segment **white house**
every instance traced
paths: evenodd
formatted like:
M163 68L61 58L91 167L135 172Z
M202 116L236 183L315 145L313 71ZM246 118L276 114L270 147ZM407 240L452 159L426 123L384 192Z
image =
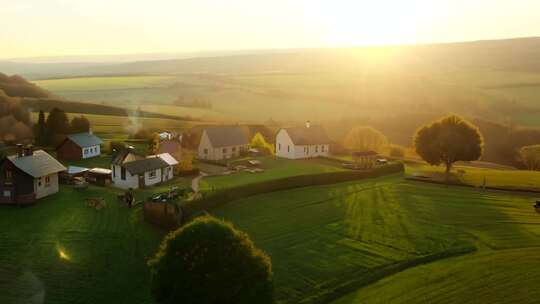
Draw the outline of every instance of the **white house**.
M128 150L120 153L113 161L111 165L111 177L113 185L119 188L126 189L130 188L134 189L146 187L162 183L173 179L174 175L174 171L173 167L179 163L171 155L167 153L145 157L140 156Z
M249 143L248 129L238 126L228 127L222 126L220 127L213 127L204 129L201 138L198 149L198 156L200 159L213 160L220 160L238 157L242 151L247 151Z
M279 130L276 136L276 156L291 159L302 159L323 156L328 156L330 151L330 143L331 141L322 127L318 126L312 126L308 121L305 126L300 127L284 128Z

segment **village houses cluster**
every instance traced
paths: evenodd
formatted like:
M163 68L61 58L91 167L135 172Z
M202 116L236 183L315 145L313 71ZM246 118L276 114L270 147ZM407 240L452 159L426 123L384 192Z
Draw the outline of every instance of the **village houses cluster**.
M175 168L182 159L182 135L171 136L171 133L165 132L159 134L160 141L159 150L155 155L143 155L138 153L131 147L115 152L109 168L89 168L74 166L66 166L61 162L83 160L101 157L103 140L90 131L88 132L68 135L55 149L56 157L41 149L36 150L30 145L17 145L15 154L4 157L0 162L0 204L31 204L39 199L59 191L59 184L62 179L81 177L88 181L101 185L110 185L122 189L133 189L149 187L169 181L174 178ZM302 159L330 155L330 140L321 126L313 126L308 122L301 127L281 128L272 140L275 144L275 157L291 159ZM201 161L218 161L236 158L256 149L250 149L250 131L244 126L213 126L202 129L196 154Z

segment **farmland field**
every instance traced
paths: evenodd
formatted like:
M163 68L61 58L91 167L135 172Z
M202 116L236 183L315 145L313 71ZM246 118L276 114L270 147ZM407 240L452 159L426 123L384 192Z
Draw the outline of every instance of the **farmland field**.
M484 265L492 260L497 269L505 270L505 261L512 258L522 269L538 266L538 260L530 256L540 253L540 219L531 206L534 197L501 192L486 192L465 188L452 188L406 181L398 177L387 177L366 181L319 187L310 187L261 195L231 203L215 211L215 215L230 221L250 235L258 246L270 254L273 262L278 299L280 303L327 303L357 289L367 286L367 290L373 286L373 294L380 294L383 304L387 292L389 297L411 292L404 303L431 302L441 296L446 302L454 302L462 296L465 301L475 292L488 292L480 286L467 283L476 280L511 280L516 284L530 285L529 279L538 278L533 275L516 276L514 271L495 275ZM442 294L432 293L429 298L421 298L422 292L400 288L401 275L427 268L420 280L411 280L411 286L432 279L440 286L451 285L452 291L445 299L447 289L441 289ZM429 276L429 268L446 262L456 267L468 280L455 280L450 276ZM509 302L533 303L537 298L501 291ZM369 285L382 278L417 263L426 265L411 269L373 285ZM354 293L339 303L354 303L364 293L361 289L358 295ZM360 303L376 302L377 298L361 298ZM453 255L465 253L462 257L445 260ZM429 264L425 262L439 259L443 261Z
M402 69L394 73L381 68L381 70L370 70L359 73L342 72L294 73L259 73L239 75L205 74L174 74L147 76L83 77L34 81L39 85L57 95L70 100L98 103L170 115L189 116L206 120L259 122L271 119L304 121L306 116L315 121L355 118L378 117L388 115L398 108L401 114L412 113L443 113L451 111L467 116L493 120L506 123L510 121L519 124L530 126L540 126L534 118L540 111L538 106L540 75L536 73L522 72L501 72L469 71L447 72L423 71L416 73L405 73ZM178 97L185 101L203 100L212 104L212 108L191 108L174 103Z

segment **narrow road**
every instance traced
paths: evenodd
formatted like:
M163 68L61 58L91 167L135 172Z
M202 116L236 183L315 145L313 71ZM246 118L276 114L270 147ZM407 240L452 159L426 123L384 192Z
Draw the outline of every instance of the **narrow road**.
M200 172L200 173L197 177L192 180L191 186L194 193L197 194L199 193L200 185L200 180L206 176L208 176L209 175L203 172Z

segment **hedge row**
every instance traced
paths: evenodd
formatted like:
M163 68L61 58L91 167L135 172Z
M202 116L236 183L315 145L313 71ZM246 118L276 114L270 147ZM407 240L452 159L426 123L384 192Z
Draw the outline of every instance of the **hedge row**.
M367 171L346 171L322 173L310 175L306 175L294 176L241 186L220 190L198 200L195 200L184 205L183 210L186 214L186 219L198 212L211 210L232 201L264 193L286 190L296 188L311 186L325 185L381 176L391 174L404 172L404 165L401 163L394 163Z

